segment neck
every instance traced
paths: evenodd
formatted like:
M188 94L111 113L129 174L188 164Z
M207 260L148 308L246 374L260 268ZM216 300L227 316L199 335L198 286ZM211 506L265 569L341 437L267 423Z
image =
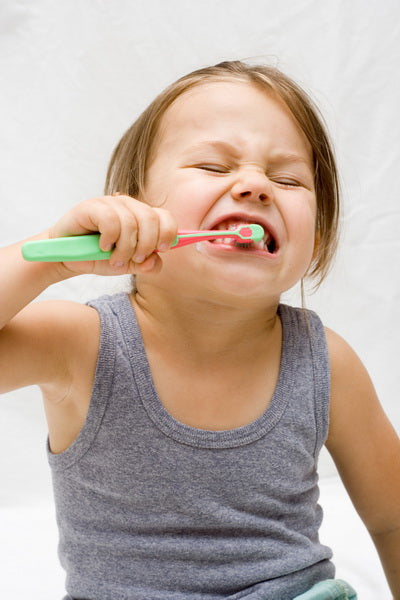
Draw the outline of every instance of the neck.
M252 355L255 348L259 345L265 348L267 341L275 336L279 325L277 315L278 300L266 306L264 302L250 302L243 299L206 299L188 295L183 298L179 295L172 295L145 285L139 285L131 300L136 312L145 342L155 342L178 352L186 358L209 363L217 357L239 357Z

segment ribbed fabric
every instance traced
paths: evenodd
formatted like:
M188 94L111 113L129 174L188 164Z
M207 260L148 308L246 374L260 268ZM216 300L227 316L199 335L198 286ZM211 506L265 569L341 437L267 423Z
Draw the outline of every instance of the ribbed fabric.
M329 408L329 362L323 326L315 313L280 304L279 311L283 332L282 352L279 379L272 399L265 413L251 424L230 431L204 431L178 422L163 407L154 387L140 331L128 294L103 297L91 303L99 312L101 320L101 339L93 392L86 422L77 439L65 452L55 455L48 453L52 473L60 538L59 551L61 562L67 573L66 591L75 599L100 600L230 600L288 600L308 590L317 582L334 577L331 550L319 543L318 532L322 520L316 468L319 452L327 436Z

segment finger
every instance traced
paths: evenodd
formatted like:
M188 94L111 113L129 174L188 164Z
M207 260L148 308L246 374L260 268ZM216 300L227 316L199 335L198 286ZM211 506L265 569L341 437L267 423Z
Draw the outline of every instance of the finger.
M160 258L157 254L153 253L142 263L133 263L133 273L138 274L143 274L151 272L153 273L157 273L161 270L162 266L162 262Z
M119 217L120 225L120 231L119 236L115 243L114 249L109 263L118 268L128 265L132 258L136 250L137 233L139 224L136 215L131 211L127 210L125 206L121 205L116 208Z
M135 211L137 221L138 225L136 233L136 237L134 241L136 242L135 251L133 255L133 261L136 263L142 263L157 249L160 227L160 220L158 212L147 205L143 205Z
M119 238L121 226L119 215L115 208L108 203L105 198L97 198L81 203L74 212L74 219L83 232L100 232L100 248L105 251L110 250Z
M92 201L94 208L90 215L92 225L92 229L94 228L100 232L100 249L107 251L115 247L122 234L123 226L130 227L134 230L137 226L134 217L132 220L131 210L123 211L126 204L126 200L137 202L134 198L128 197L117 192L111 196L105 196L89 201L89 205ZM114 198L118 195L118 199Z
M120 196L117 202L113 199L115 209L119 216L121 225L119 238L116 243L111 259L111 263L116 268L120 269L127 265L131 260L139 264L145 261L156 249L160 225L160 218L158 212L151 207L133 198L124 196Z
M159 221L159 234L157 244L157 251L163 252L169 249L172 244L175 240L177 235L177 231L178 227L175 219L169 211L162 209L155 208L154 210L158 213Z

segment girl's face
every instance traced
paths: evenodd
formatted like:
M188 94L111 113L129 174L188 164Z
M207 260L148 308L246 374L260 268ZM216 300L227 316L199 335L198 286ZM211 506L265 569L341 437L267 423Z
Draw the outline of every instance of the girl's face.
M264 243L245 248L237 246L232 242L204 242L162 254L164 266L158 277L164 277L174 286L183 283L215 295L227 294L242 298L279 299L280 294L291 287L304 276L313 257L315 238L316 201L311 147L284 104L252 84L236 81L219 81L202 84L182 94L164 114L154 146L154 156L147 173L145 192L147 203L168 209L175 217L180 229L226 229L240 223L261 223L266 233Z

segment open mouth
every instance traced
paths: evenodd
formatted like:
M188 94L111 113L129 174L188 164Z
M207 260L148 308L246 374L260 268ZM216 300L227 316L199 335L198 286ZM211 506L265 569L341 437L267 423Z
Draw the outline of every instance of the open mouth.
M277 239L270 229L265 224L253 219L247 220L239 216L237 217L231 217L216 224L212 229L217 230L233 230L242 225L255 224L260 224L264 230L264 237L260 242L248 241L240 241L234 238L227 238L221 237L211 241L210 243L217 245L226 245L240 249L266 252L272 255L277 253L278 249Z

